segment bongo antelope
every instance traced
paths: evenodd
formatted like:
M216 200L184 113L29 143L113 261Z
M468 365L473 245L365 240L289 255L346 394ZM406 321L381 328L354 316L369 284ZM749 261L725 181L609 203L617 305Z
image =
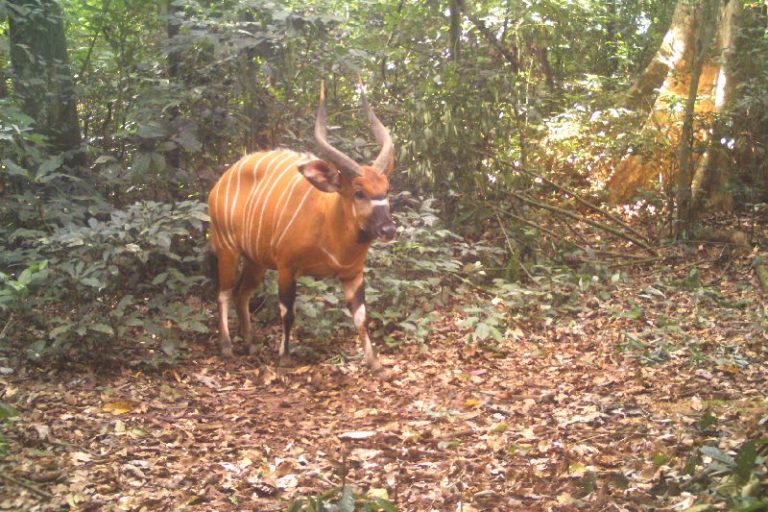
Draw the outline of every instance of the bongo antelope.
M218 261L218 306L221 352L223 357L232 357L233 353L228 323L228 309L233 302L240 323L243 339L252 355L256 349L250 322L249 298L262 282L267 269L277 269L283 333L279 348L281 362L288 358L290 331L293 323L297 276L308 275L320 278L333 277L340 279L346 300L363 347L365 360L372 369L380 369L368 335L363 270L369 248L375 239L392 240L396 229L390 214L388 198L388 177L394 166L394 146L389 133L370 107L363 92L361 96L362 107L381 150L372 165L361 165L331 145L327 140L325 95L323 85L315 125L315 138L327 161L309 154L280 149L246 155L226 171L211 191L209 197L211 247ZM238 268L242 261L242 269L238 277Z

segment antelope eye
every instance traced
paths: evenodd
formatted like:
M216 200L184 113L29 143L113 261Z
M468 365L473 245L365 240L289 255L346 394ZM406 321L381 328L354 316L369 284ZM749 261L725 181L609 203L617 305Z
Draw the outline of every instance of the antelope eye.
M361 190L356 190L354 194L355 199L357 199L361 200L366 198L366 197L365 193Z

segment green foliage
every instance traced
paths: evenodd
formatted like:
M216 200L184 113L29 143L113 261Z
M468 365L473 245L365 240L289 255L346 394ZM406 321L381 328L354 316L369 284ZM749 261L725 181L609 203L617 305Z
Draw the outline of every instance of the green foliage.
M203 204L187 200L173 205L148 201L134 204L123 210L115 209L103 221L91 216L86 223L68 222L43 235L37 231L14 232L9 240L10 246L0 246L3 267L21 266L28 257L39 261L21 270L15 278L8 274L0 275L0 310L15 315L14 330L6 337L28 343L28 354L35 359L47 352L58 353L76 346L84 350L96 346L106 349L137 333L139 339L154 345L163 340L162 350L169 356L175 351L169 340L175 339L177 332L207 332L205 312L186 305L188 297L194 295L205 278L196 274L202 266L200 245L203 223L208 218Z
M356 495L353 489L349 485L311 497L301 498L292 502L287 508L287 512L328 512L332 511L345 512L396 512L397 508L388 500L381 498L371 498Z
M768 508L768 498L765 492L765 482L768 475L766 468L766 449L768 440L759 436L743 442L735 452L721 450L718 446L708 445L700 447L699 452L686 462L685 471L692 478L693 490L700 492L702 498L706 497L705 503L713 509L725 506L729 510L756 511Z
M19 414L17 410L11 406L3 402L0 402L0 425L8 421L10 421L19 417ZM7 455L8 446L7 442L1 431L0 431L0 457Z

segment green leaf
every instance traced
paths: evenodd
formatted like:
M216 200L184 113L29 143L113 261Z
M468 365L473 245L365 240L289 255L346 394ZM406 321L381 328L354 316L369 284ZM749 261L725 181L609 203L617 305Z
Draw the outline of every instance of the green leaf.
M27 350L28 355L31 359L35 360L40 358L44 351L47 346L47 341L42 339L36 341L29 346Z
M50 158L41 164L38 170L36 178L39 179L49 174L53 171L58 169L62 166L63 162L63 158L60 154Z
M175 339L166 336L162 340L160 346L161 350L168 356L173 357L177 355L177 343Z
M700 451L703 455L708 456L715 460L728 465L732 466L735 462L733 458L716 447L712 446L704 446L700 448Z
M125 310L129 305L133 303L133 299L134 299L133 295L129 294L121 298L121 299L115 307L113 311L113 315L120 317L124 316Z
M757 440L753 439L746 442L739 449L735 458L735 463L736 465L735 472L738 479L741 484L747 483L754 469L757 458Z
M88 326L92 331L109 335L114 335L114 331L112 327L106 324L102 323L95 323Z
M393 503L388 500L381 498L377 498L370 501L372 502L369 502L380 510L384 512L397 512L397 509Z
M479 322L475 328L474 335L475 339L484 340L491 336L491 327L487 324L483 322Z
M88 286L99 289L103 288L104 284L103 282L95 278L91 277L87 277L80 280L81 283L87 286Z
M0 402L0 419L5 419L20 416L17 410L11 406L3 402Z
M8 175L13 176L18 176L26 178L30 177L28 170L20 166L11 160L7 159L3 159L2 163L5 165Z
M351 487L345 486L342 492L342 495L338 503L339 511L342 512L355 512L355 498Z

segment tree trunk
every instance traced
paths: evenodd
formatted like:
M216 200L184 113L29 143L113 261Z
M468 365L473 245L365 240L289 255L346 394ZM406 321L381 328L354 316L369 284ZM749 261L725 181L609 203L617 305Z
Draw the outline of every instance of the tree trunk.
M461 23L461 7L459 1L461 0L450 0L449 7L449 40L451 61L457 62L460 60L461 52L461 38L462 34Z
M67 49L62 12L58 4L51 0L8 0L10 50L14 90L24 112L35 120L37 130L48 136L55 150L64 151L78 150L81 143L81 135L76 107L75 89L67 55Z
M734 71L734 62L736 55L736 37L742 18L742 3L738 1L730 1L724 8L719 29L717 54L722 64L717 80L714 108L716 115L708 148L696 169L692 185L692 213L695 217L707 202L711 208L724 211L730 211L734 203L729 190L729 174L726 169L733 163L730 152L722 141L729 139L724 115L731 109L737 87L736 73Z
M677 202L677 236L681 239L688 239L693 227L693 212L691 206L691 153L693 141L693 131L694 113L704 62L710 47L715 25L714 21L717 15L717 0L706 0L696 12L693 27L689 32L690 68L690 82L679 146Z
M173 39L179 35L181 26L181 18L183 11L179 5L171 1L165 1L161 6L161 16L165 17L167 39L170 45L174 43ZM177 50L173 50L168 52L166 64L167 66L167 75L172 83L182 80L179 73L182 57L181 53ZM165 153L166 163L173 169L178 169L181 165L181 149L177 146ZM181 117L181 113L177 104L168 109L167 115L169 126L173 129L177 128Z
M679 67L684 55L687 41L686 36L690 29L693 11L692 6L688 1L678 1L671 20L670 25L656 54L640 76L629 90L624 100L623 107L632 110L649 111L654 104L657 95L656 90L660 88L669 74Z
M673 157L675 150L679 150L682 138L682 125L685 118L684 113L678 106L678 98L690 96L693 78L695 51L690 43L696 34L711 34L716 22L715 17L701 18L703 3L692 4L686 0L680 0L676 7L670 27L657 54L628 94L625 104L641 111L650 101L651 93L658 88L659 92L638 138L644 141L644 147L635 148L622 159L608 182L609 200L615 204L629 201L638 189L651 183L658 176L666 190L671 189L680 160ZM719 69L712 60L702 60L694 97L696 115L706 114L713 111L715 86ZM693 125L689 128L697 139L706 138L706 132ZM693 166L698 162L697 152L691 152ZM699 27L695 20L697 16L706 27ZM685 180L690 181L690 175Z

